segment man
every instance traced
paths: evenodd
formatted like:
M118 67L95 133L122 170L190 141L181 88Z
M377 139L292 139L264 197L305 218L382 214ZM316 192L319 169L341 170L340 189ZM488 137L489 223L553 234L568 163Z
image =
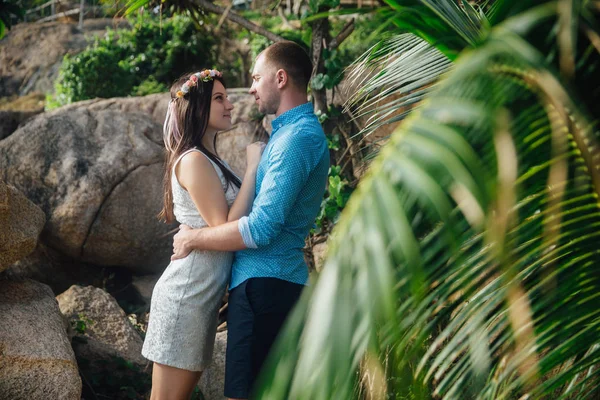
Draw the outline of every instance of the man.
M293 42L279 42L267 48L256 58L250 94L254 94L260 113L276 115L270 139L265 149L257 171L255 200L249 216L217 227L192 230L184 225L174 239L174 258L183 257L193 249L204 250L236 251L230 285L228 320L228 339L226 359L225 396L231 399L247 399L263 363L285 319L299 297L308 277L308 271L303 256L304 240L316 218L325 189L329 165L329 154L324 133L314 113L312 104L307 101L307 88L312 69L310 58L302 48Z

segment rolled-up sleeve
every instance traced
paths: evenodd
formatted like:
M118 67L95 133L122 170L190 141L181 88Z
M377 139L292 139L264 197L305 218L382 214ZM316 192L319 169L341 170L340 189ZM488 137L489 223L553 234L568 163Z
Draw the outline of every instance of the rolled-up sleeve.
M238 228L245 244L249 248L256 248L268 245L281 231L288 215L295 203L299 193L306 183L311 170L314 166L316 149L319 145L310 134L295 132L287 137L279 139L269 151L267 168L251 212L248 217L241 218L238 223Z
M240 233L244 243L246 247L254 249L258 247L254 241L251 234L248 220L250 219L246 216L244 216L238 220L238 229Z

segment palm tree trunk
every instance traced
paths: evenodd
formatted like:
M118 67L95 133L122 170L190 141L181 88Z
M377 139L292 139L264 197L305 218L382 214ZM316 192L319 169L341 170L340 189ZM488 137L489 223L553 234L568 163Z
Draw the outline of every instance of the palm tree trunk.
M330 24L328 18L323 18L311 22L312 33L311 54L310 54L313 64L313 70L312 77L320 73L325 75L326 71L324 64L323 51L326 45L330 40L329 28ZM327 112L327 100L326 89L324 86L321 90L312 90L315 111L320 110L325 113Z

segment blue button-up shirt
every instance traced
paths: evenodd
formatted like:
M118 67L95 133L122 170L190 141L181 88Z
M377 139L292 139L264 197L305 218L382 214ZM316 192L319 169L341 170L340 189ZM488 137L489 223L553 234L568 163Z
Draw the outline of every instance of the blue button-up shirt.
M305 103L282 114L272 122L272 134L263 154L257 170L256 183L256 196L249 216L241 218L238 223L238 227L247 249L235 253L230 284L231 290L249 278L260 277L272 277L300 284L307 284L308 272L303 253L305 238L309 232L319 211L327 180L329 165L329 153L324 133L310 103Z

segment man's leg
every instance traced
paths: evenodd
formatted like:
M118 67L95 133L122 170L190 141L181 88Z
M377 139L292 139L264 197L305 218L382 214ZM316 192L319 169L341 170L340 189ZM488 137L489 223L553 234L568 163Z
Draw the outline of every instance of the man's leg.
M251 382L254 384L267 357L287 317L299 298L304 286L275 278L256 278L249 281L246 291L254 316L252 348L252 371Z
M247 281L230 291L228 301L228 313L227 317L228 333L226 355L225 387L224 394L226 398L233 399L248 399L251 383L251 347L254 321L253 317L253 313L247 299L246 290Z

